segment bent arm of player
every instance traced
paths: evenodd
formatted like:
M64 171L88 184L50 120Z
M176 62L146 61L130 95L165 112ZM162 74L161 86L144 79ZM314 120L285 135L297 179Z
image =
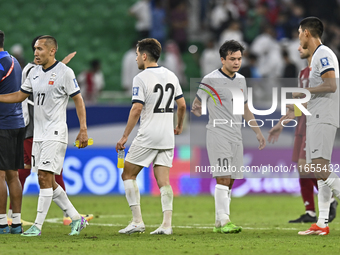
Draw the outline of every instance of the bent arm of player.
M191 111L195 116L200 117L201 115L201 101L196 97L193 102Z
M140 115L143 108L143 105L144 104L135 102L132 106L130 111L127 124L124 132L122 138L117 142L116 149L117 153L119 151L117 150L125 149L125 148L124 144L126 143L131 132L137 123L139 118L140 118Z
M1 94L0 97L0 102L5 103L19 103L25 100L25 99L30 95L21 91L18 91L13 93L7 94Z
M335 75L335 71L331 70L332 71L328 71L321 76L322 80L323 78L323 83L315 87L311 87L307 88L306 89L310 91L311 94L331 93L335 93L337 89L337 87ZM301 97L305 94L301 93L293 93L293 97Z
M252 130L256 133L256 137L259 142L259 150L260 150L264 149L266 145L266 141L256 121L252 112L249 110L248 105L249 104L245 103L244 108L244 113L243 117L247 123L248 122L250 121L253 122L251 125ZM252 120L254 121L251 121Z
M73 52L67 55L61 62L65 64L66 66L70 61L74 56L75 56L77 52L75 52L77 51Z
M177 125L174 131L175 135L180 135L182 133L183 127L184 118L186 110L186 105L184 97L182 97L176 100L177 106Z
M80 141L79 142L79 148L83 148L87 147L88 143L87 125L86 122L86 114L85 105L82 97L80 93L72 97L72 98L74 101L76 108L76 110L80 125L80 130L78 135L77 136L76 140Z

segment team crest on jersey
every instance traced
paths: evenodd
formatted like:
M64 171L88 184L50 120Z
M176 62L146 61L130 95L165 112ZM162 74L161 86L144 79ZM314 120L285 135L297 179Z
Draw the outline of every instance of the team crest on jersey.
M133 87L133 96L138 96L139 91L139 87Z
M52 73L50 77L50 79L48 83L50 85L54 85L54 81L56 80L56 75L57 77L56 73Z
M323 68L324 67L330 65L327 57L322 58L320 60Z
M77 82L76 78L73 79L75 86L75 88L79 87Z

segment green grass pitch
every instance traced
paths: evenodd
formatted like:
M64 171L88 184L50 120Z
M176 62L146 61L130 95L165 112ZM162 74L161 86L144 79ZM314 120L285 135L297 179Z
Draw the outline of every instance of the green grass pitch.
M95 217L79 236L68 236L71 227L62 225L62 212L56 205L52 204L43 227L42 236L38 237L22 237L18 235L0 235L0 254L126 254L244 254L248 255L255 254L319 254L340 254L340 215L330 225L330 234L326 236L298 236L296 232L309 228L310 224L287 224L288 220L296 218L305 211L300 197L284 196L250 196L239 198L232 198L231 207L231 216L232 222L243 227L242 233L236 234L217 234L212 232L214 221L214 201L212 196L182 197L174 197L173 229L174 234L170 236L150 235L151 231L155 230L162 221L160 198L156 197L142 196L141 201L143 217L146 227L146 232L142 234L123 235L118 234L118 230L126 226L131 219L131 213L124 196L70 196L71 200L80 213L93 213ZM34 221L37 207L37 196L25 196L23 201L22 218L27 221ZM29 227L25 226L25 230Z

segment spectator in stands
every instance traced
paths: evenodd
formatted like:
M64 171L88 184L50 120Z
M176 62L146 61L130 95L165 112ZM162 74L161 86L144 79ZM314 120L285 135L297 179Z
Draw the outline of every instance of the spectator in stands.
M186 2L182 0L183 1L177 1L177 3L171 8L170 13L171 36L171 40L172 39L176 42L180 49L182 53L186 51L187 49L187 36L188 18L188 14Z
M132 95L132 87L133 79L140 71L137 66L136 63L136 48L137 42L133 42L130 49L124 54L122 62L122 63L121 83L124 90L127 94Z
M283 63L281 52L281 47L275 38L276 38L274 29L271 25L267 25L264 29L263 33L257 36L253 42L251 46L251 51L257 55L259 61L258 65L260 74L263 77L272 78L276 78L280 77L282 73Z
M254 54L250 52L248 55L246 51L245 53L244 56L249 56L247 57L248 61L248 64L241 68L239 72L241 74L246 78L261 78L261 76L258 70L257 65L257 56ZM247 82L248 86L250 85L249 82Z
M221 66L220 56L219 55L218 48L216 49L215 45L215 41L211 38L206 44L206 46L202 53L200 60L201 74L202 78L203 77L216 69L220 68Z
M164 8L163 9L162 1L160 0L154 0L154 5L151 12L152 14L152 24L151 26L150 37L157 39L161 44L163 48L165 43L166 37L166 12Z
M297 76L297 69L294 63L290 60L289 55L286 49L285 48L282 52L282 56L284 60L284 67L282 77L285 78L296 78Z
M165 57L163 63L162 61L162 65L167 68L171 71L175 73L176 77L177 76L182 87L186 85L188 83L187 82L184 71L185 71L185 64L182 59L181 53L178 46L175 41L169 40L171 41L167 41L165 48Z
M129 10L129 14L135 17L137 20L135 27L137 32L139 33L139 38L137 39L143 39L149 37L149 34L151 26L151 7L149 1L150 0L138 0Z
M23 52L23 48L21 44L20 43L16 43L18 44L14 44L10 49L10 52L18 61L22 69L24 68L26 64L26 60L25 60Z
M231 20L237 20L239 17L239 13L237 7L229 0L218 0L216 6L212 9L211 14L211 27L214 33L216 41L217 40L218 41L222 32L228 25Z
M231 21L227 29L224 30L220 36L219 45L221 45L226 41L230 40L234 40L239 42L244 45L243 40L243 34L241 30L240 29L240 23L237 21Z
M101 91L104 88L105 84L104 76L101 70L101 65L100 60L96 59L95 59L90 62L90 69L83 72L79 74L77 78L81 91L82 94L86 103L96 103Z

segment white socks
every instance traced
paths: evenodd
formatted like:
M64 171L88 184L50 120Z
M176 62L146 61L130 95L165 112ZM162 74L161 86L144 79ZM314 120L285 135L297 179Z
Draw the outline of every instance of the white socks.
M327 227L328 223L329 210L332 193L331 189L327 186L326 182L322 180L317 180L318 186L318 191L319 189L318 195L318 199L319 215L318 219L317 224L319 227L323 228Z
M161 197L161 201L163 214L163 220L162 227L166 228L171 227L172 216L173 206L173 191L171 186L169 185L168 185L160 188Z
M326 185L330 187L336 197L340 199L340 180L338 176L333 172L332 172L327 179L327 180L324 181Z
M81 219L81 217L80 215L70 201L67 196L66 192L58 185L58 186L53 192L53 200L63 211L65 213L72 219L72 221Z
M12 213L12 224L21 224L21 213Z
M229 217L230 211L229 207L230 205L230 201L231 199L229 191L229 187L224 185L216 184L215 189L215 196L214 194L215 201L215 205L216 219L215 226L218 227L223 226L230 221Z
M36 227L40 229L41 230L43 224L47 214L52 201L53 191L53 189L52 188L48 188L46 189L40 189L39 197L38 201L37 214L35 222Z
M129 179L124 181L124 187L127 201L131 209L133 217L133 222L138 223L143 222L141 213L140 200L140 195L136 180Z
M8 224L7 219L7 215L5 214L0 214L0 225L7 225Z
M8 212L7 217L12 219L12 224L21 224L21 213L13 213L12 209L9 209ZM1 222L0 224L1 226Z

